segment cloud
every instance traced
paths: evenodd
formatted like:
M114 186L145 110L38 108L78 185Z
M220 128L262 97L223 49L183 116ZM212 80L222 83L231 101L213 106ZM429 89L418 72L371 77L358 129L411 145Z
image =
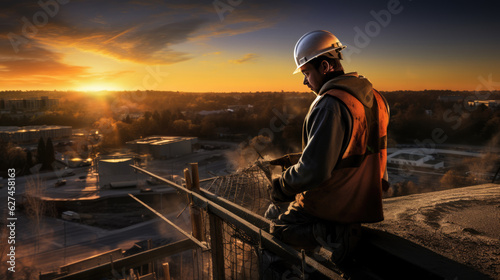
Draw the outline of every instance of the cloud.
M219 55L223 52L218 51L214 52L212 52L203 54L203 56Z
M24 80L34 85L53 84L62 87L69 87L87 79L112 79L117 73L97 73L91 67L75 65L65 59L65 53L71 49L94 53L120 60L149 65L168 65L188 60L196 56L203 56L205 48L199 48L200 44L209 46L216 38L232 36L252 32L270 27L279 20L276 16L283 7L282 3L268 2L262 0L244 1L226 14L222 23L212 1L203 2L196 0L174 1L167 0L145 1L133 0L129 1L113 0L108 1L90 0L73 0L59 7L57 15L48 17L48 22L42 26L36 26L36 32L28 36L22 32L30 29L25 27L26 19L33 25L33 15L44 11L36 1L27 1L5 0L2 4L0 30L0 80L10 81L2 86L18 84L22 86ZM26 39L18 47L17 53L6 36L13 33ZM250 53L240 58L229 62L239 64L253 61L259 56Z
M242 2L229 11L221 22L212 1L202 2L198 0L173 1L161 0L146 2L136 0L125 2L117 0L112 0L104 2L93 0L82 1L76 0L60 6L58 15L49 19L49 23L39 29L36 35L31 39L42 44L57 48L70 46L85 51L97 53L120 60L125 60L143 64L172 64L187 60L198 54L177 48L177 45L191 41L202 40L206 41L220 37L232 36L255 31L269 27L276 23L277 13L284 6L272 2L262 1ZM1 15L8 16L7 25L0 26L0 35L9 31L21 35L22 25L21 18L25 17L31 19L34 14L42 10L37 4L23 5L11 0L7 0L7 4Z
M170 64L179 62L190 59L191 55L187 52L174 50L172 46L188 41L192 33L196 32L205 21L202 19L190 19L186 20L168 23L160 25L152 24L145 24L132 25L121 28L115 28L111 30L105 27L73 27L69 25L63 25L49 24L33 39L52 48L68 47L73 47L84 51L96 53L120 60L130 61L142 64Z
M2 67L2 71L0 73L0 79L7 81L25 78L42 81L48 77L58 77L58 79L69 78L87 73L88 68L86 67L67 64L62 62L63 58L62 54L47 50L39 45L34 43L29 43L24 46L23 51L16 54L12 51L9 41L3 41L0 45L0 67Z
M229 60L230 63L237 64L241 64L254 61L254 60L258 58L258 55L253 53L250 53L246 54L242 57L238 59L234 60Z
M8 40L0 40L0 80L3 81L0 89L19 88L17 87L34 88L61 87L68 88L72 88L76 85L87 82L100 81L108 81L116 79L123 75L132 72L127 70L119 71L112 71L96 73L91 71L90 67L74 65L64 62L64 54L53 51L33 42L28 43L17 54L13 52Z
M90 20L92 22L103 25L107 24L107 22L103 17L102 15L99 15L95 17Z
M190 53L180 50L175 50L172 46L188 41L192 36L207 20L202 17L193 17L186 11L182 14L177 14L173 9L167 9L166 1L158 1L154 5L145 5L138 2L108 1L82 1L76 0L60 6L55 16L46 17L48 22L40 26L33 21L33 15L43 13L43 9L35 2L23 5L10 0L2 4L0 31L0 39L8 34L16 34L18 39L25 38L13 51L23 51L25 39L54 49L72 47L85 51L97 53L120 60L126 60L143 64L172 64L192 58Z

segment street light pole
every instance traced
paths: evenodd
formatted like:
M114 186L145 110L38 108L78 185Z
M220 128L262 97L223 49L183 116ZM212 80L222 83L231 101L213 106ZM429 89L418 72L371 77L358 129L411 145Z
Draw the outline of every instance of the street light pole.
M63 221L63 225L64 237L64 251L63 249L64 253L64 264L65 266L66 254L66 223L67 222Z

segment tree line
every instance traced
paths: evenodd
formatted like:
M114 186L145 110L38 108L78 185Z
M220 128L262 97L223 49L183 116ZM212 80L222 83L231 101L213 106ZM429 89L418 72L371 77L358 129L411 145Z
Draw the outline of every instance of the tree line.
M271 126L270 120L275 120L277 115L284 114L291 117L287 118L278 131L273 132L272 142L284 152L295 151L300 148L302 122L315 95L311 93L283 92L236 93L198 93L149 91L140 93L126 92L112 92L104 96L95 96L74 92L56 93L61 98L59 107L37 115L14 118L8 114L0 114L0 125L33 125L37 124L58 125L69 125L75 128L97 128L104 134L103 148L121 147L127 141L152 135L165 135L192 136L210 139L224 139L240 141L260 135L262 131ZM499 139L500 109L483 105L471 107L467 101L487 95L489 99L500 99L499 92L480 93L461 91L396 91L381 93L386 97L391 109L389 132L389 145L404 144L411 144L431 137L436 128L442 130L448 144L464 144L483 145ZM459 96L462 100L454 102L443 100L441 96Z
M478 106L472 105L468 101L480 100L486 96L490 99L500 100L500 94L496 92L483 92L479 94L474 92L438 91L423 91L421 92L391 92L383 93L391 107L391 115L389 127L389 136L394 143L407 144L414 144L425 139L432 138L433 132L439 129L442 133L445 143L450 144L487 145L499 145L500 129L500 107L490 107L483 104ZM445 96L453 96L457 101L448 101Z

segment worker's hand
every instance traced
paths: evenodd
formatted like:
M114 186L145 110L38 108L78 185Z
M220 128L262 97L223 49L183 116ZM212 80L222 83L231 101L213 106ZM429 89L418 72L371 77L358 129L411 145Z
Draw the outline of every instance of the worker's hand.
M284 193L280 182L280 178L276 178L274 179L273 179L270 193L270 197L272 201L276 203L293 201L295 199L295 195L288 195Z
M269 161L269 164L274 165L278 165L282 166L284 170L295 164L299 161L301 154L302 153L295 153L293 154L288 154L276 159Z

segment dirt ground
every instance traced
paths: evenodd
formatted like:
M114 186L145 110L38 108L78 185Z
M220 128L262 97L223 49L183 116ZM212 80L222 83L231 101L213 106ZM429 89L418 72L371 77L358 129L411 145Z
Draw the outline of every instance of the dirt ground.
M419 244L439 254L473 268L496 279L500 279L500 184L488 184L476 186L386 199L384 201L385 221L367 226L389 232Z

